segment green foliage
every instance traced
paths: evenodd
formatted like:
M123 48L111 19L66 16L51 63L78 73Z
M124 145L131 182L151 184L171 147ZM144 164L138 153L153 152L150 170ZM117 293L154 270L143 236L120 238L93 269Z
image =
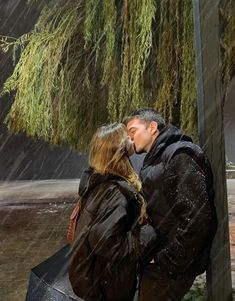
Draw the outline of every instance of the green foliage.
M14 45L14 53L21 54L12 74L5 83L2 94L16 90L15 100L6 119L9 129L15 132L23 131L29 136L46 140L54 144L67 144L76 149L85 150L91 137L97 126L115 120L121 120L126 111L143 106L151 106L161 111L167 120L181 126L187 133L197 137L197 118L195 84L192 7L192 1L184 0L148 0L78 0L74 1L52 1L44 9L33 31L17 39L0 37L0 46L4 52ZM223 29L223 55L225 63L223 77L226 86L235 72L234 67L234 27L235 6L232 0L225 0L221 10ZM37 0L28 0L31 4Z
M235 74L235 4L234 0L224 0L222 1L221 2L221 9L220 11L222 27L221 33L222 37L221 41L223 60L223 70L222 74L225 91L227 89L230 82L232 78Z
M181 126L186 133L191 133L197 140L197 110L196 95L195 72L195 57L194 53L193 25L193 17L190 3L186 1L183 7L183 25L182 48L182 54L181 73L182 75L181 90L180 122ZM187 118L184 117L187 116Z
M181 3L186 1L175 0L177 1L163 0L165 1L159 1L158 5L159 15L159 27L158 42L156 46L157 59L156 62L156 69L158 73L158 88L155 106L159 111L163 113L164 117L171 122L173 121L173 111L178 101L178 91L181 77L180 70L180 64L182 56L182 27L180 14L182 14Z

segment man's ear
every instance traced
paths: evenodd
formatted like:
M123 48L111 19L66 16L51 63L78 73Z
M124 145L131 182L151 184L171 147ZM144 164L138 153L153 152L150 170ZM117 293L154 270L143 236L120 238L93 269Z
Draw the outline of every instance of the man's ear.
M158 129L158 125L156 121L151 121L149 125L150 131L151 134L154 135L159 133Z

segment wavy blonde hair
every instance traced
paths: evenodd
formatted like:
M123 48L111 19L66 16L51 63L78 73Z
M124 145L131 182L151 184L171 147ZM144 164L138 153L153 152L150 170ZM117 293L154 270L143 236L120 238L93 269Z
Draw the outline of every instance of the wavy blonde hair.
M93 136L90 144L89 159L89 164L97 173L104 174L110 173L111 174L117 175L123 178L139 192L140 192L142 186L140 180L131 163L129 157L128 152L130 148L130 142L128 138L127 131L125 125L120 123L114 123L112 124L103 126L97 129L96 133ZM140 216L138 220L141 223L146 215L146 205L143 198L139 193L139 198L141 205L141 209Z

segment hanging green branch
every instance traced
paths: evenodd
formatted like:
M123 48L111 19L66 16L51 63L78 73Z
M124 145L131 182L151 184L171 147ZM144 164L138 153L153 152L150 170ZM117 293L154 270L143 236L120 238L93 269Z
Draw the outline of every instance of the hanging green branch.
M193 34L193 19L192 10L190 2L185 1L183 8L183 23L182 50L182 62L181 66L182 82L181 103L180 110L180 114L181 126L186 133L191 133L197 139L197 101L196 103L195 67L194 63L195 61L194 43ZM184 117L187 116L187 119Z
M227 92L227 89L231 80L234 75L235 77L235 2L232 0L226 0L222 1L221 2L221 9L220 11L221 15L222 31L221 29L222 37L221 41L223 60L222 77L225 91Z
M56 7L53 10L45 9L40 17L33 33L30 35L28 44L22 52L13 74L5 83L4 92L11 90L16 90L16 96L10 112L6 120L10 128L16 132L24 130L28 135L47 140L51 138L52 130L53 107L56 107L54 96L58 90L65 91L70 87L64 86L62 79L64 75L68 58L64 56L68 43L76 31L79 19L77 6L66 5L68 6Z
M157 50L157 62L158 82L159 84L157 93L155 106L159 111L163 113L164 117L171 122L173 121L173 110L178 101L179 82L181 75L178 65L181 60L182 53L182 44L181 40L182 35L181 16L180 5L182 1L178 0L174 1L164 0L159 2L159 6L158 8L160 13L159 18L159 30Z

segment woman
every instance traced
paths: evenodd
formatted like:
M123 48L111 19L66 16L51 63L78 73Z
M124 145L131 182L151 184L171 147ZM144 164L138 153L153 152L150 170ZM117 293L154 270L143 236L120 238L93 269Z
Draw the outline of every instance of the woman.
M79 194L81 198L81 211L77 226L77 236L72 246L72 259L69 273L70 279L74 292L80 297L87 301L99 300L126 301L133 300L136 288L138 269L139 262L145 258L155 243L156 235L152 227L148 225L141 225L145 218L145 203L140 194L141 183L130 162L129 157L133 152L132 142L128 138L126 129L123 124L114 123L110 125L100 127L94 135L91 141L89 159L90 168L83 173L79 188Z

